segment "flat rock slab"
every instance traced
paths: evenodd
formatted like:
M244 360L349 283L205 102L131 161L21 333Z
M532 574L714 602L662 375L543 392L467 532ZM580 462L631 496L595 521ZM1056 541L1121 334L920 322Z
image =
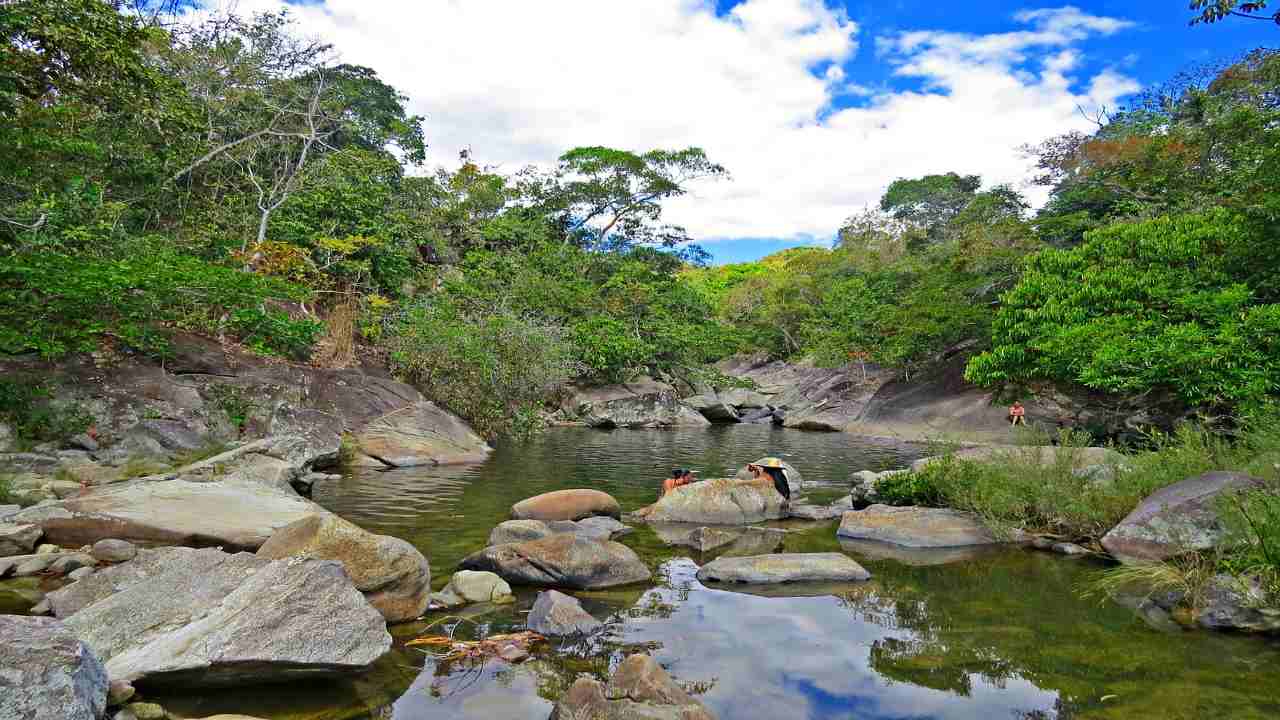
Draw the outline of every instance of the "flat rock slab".
M124 588L71 613L64 623L102 658L112 679L158 686L225 686L286 681L363 670L388 651L392 642L383 618L354 587L339 562L296 559L270 561L247 553L229 554L205 548L151 557L150 571L129 576L121 569L148 556L102 571L103 577L113 572ZM80 582L94 582L99 573Z
M566 489L541 494L521 501L512 506L511 514L514 519L523 520L560 521L575 521L594 516L620 517L621 511L617 500L608 494L595 489Z
M598 589L646 581L652 574L634 551L616 542L590 539L570 534L562 534L527 542L492 546L464 558L458 566L463 569L493 572L512 584L560 587L576 589Z
M39 524L47 541L65 546L80 546L108 538L116 538L144 544L167 545L220 546L236 549L257 549L277 530L307 516L325 512L322 507L289 492L258 483L198 482L183 480L167 480L151 482L136 482L104 488L85 495L26 510L13 517L15 521Z
M1225 532L1215 507L1221 493L1265 486L1261 479L1235 472L1209 472L1168 486L1147 497L1123 520L1102 538L1101 543L1105 549L1122 562L1142 562L1159 561L1185 552L1212 548L1222 537Z
M847 512L843 516L837 535L842 538L880 541L908 547L926 548L933 547L952 547L994 544L1000 542L975 515L951 509L873 505L863 510Z
M771 480L711 479L675 488L653 504L635 512L632 517L650 523L682 523L716 525L746 525L786 517L786 502L774 487Z
M0 619L0 718L28 720L98 720L105 710L108 685L107 672L95 654L64 624L51 618L2 615Z
M769 584L799 582L852 582L868 580L871 574L854 560L840 553L783 553L743 557L721 557L703 566L697 573L698 580L703 583L714 582L758 584Z

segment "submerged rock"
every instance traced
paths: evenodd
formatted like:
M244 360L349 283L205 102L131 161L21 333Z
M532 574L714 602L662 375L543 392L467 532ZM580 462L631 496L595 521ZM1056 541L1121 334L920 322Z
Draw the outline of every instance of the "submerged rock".
M1000 545L975 545L952 547L910 547L878 541L839 537L838 541L841 548L845 551L869 560L891 560L905 565L921 567L942 565L957 562L971 561L999 551Z
M631 655L619 665L607 685L588 677L579 677L555 706L548 720L714 720L714 716L701 704L680 687L655 660L646 655Z
M339 563L295 558L272 561L246 553L230 554L211 549L170 548L168 553L141 553L137 559L107 569L70 587L90 583L98 590L79 600L94 600L68 616L64 623L103 659L111 678L157 686L221 686L297 680L365 669L391 648L383 617L358 592ZM142 568L128 569L131 564L142 562Z
M838 537L886 542L909 547L950 547L994 544L1000 542L982 522L972 514L950 509L915 507L897 507L882 505L873 505L863 510L844 513L837 533Z
M529 614L527 622L527 628L543 635L556 636L579 635L590 634L604 625L584 610L577 599L554 590L540 592Z
M1102 538L1101 545L1121 562L1142 562L1163 560L1188 551L1213 548L1226 533L1215 507L1221 493L1264 485L1262 480L1245 474L1232 472L1210 472L1174 484L1157 491L1145 499L1123 520Z
M593 540L570 534L560 534L538 540L488 547L463 559L459 565L461 569L491 571L513 584L554 586L578 589L598 589L644 581L650 578L649 570L632 549L612 541Z
M797 582L848 582L868 580L871 574L855 561L840 553L784 553L742 557L721 557L703 566L697 573L698 580L703 583L712 582L766 584Z
M608 494L598 490L588 489L564 489L541 494L521 501L511 507L512 518L547 521L568 520L574 521L598 515L620 518L621 512L618 501Z
M299 557L340 562L356 587L390 623L415 619L425 613L430 597L430 569L427 559L410 543L395 537L373 534L335 515L327 513L304 518L279 530L257 550L257 556L271 559Z
M721 551L728 555L752 555L770 553L780 548L788 532L782 529L751 526L693 526L682 524L657 523L651 526L660 539L667 544L685 546L702 553Z
M1220 574L1213 577L1204 594L1202 605L1195 613L1195 620L1200 626L1211 629L1266 633L1280 632L1280 610L1268 602L1267 594L1257 579Z
M449 582L441 592L433 595L432 599L447 608L460 607L467 604L485 602L497 604L513 603L515 599L508 583L493 572L460 570L451 577Z
M724 525L741 525L786 518L786 502L768 479L757 480L712 479L675 488L653 504L635 512L632 517L650 523L682 523Z
M52 618L0 615L0 717L27 720L98 720L105 711L108 682L107 672L93 651L62 623Z

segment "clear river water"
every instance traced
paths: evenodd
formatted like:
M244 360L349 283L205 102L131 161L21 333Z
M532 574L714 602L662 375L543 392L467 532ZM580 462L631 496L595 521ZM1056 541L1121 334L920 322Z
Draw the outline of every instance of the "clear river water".
M898 553L837 542L835 522L791 523L782 550L849 552L874 574L870 582L839 587L778 586L765 593L706 588L694 578L698 565L708 559L689 549L668 546L647 527L623 538L655 571L651 584L577 595L608 629L590 640L552 641L522 664L446 662L402 643L424 632L439 633L455 625L457 638L520 629L536 592L519 589L515 606L474 606L461 612L467 623L430 614L424 621L392 627L396 648L370 674L342 681L158 697L170 710L188 717L228 712L281 720L547 719L554 701L581 672L606 678L612 665L633 652L649 652L721 720L784 718L912 719L1083 718L1280 718L1280 641L1150 627L1128 608L1080 595L1080 587L1103 566L1095 561L1021 549L1001 549L956 557ZM444 585L460 558L483 547L489 532L519 499L558 488L595 487L613 494L628 511L653 501L661 479L674 466L690 466L706 477L722 476L763 455L781 455L803 472L806 495L819 500L846 493L851 470L898 468L926 452L925 447L758 426L733 426L691 431L613 431L555 427L529 443L501 447L484 465L353 473L316 489L315 501L372 531L408 539L430 559L436 589Z

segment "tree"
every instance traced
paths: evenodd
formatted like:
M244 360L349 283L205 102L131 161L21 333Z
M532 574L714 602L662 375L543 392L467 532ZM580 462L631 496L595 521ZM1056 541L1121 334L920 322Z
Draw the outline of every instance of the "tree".
M688 193L691 182L700 179L716 179L728 176L725 168L709 160L701 149L694 147L673 151L657 149L640 154L628 151L595 146L575 148L561 155L558 169L550 175L532 175L526 179L525 192L543 212L554 219L569 240L583 247L597 250L620 249L636 245L673 247L691 240L684 228L661 223L662 202Z
M916 179L899 179L892 182L880 201L880 209L894 218L923 230L930 243L941 241L943 228L953 218L970 202L981 184L981 178L975 175L961 176L951 172L943 175L929 175Z
M1267 15L1264 11L1267 7L1267 0L1258 0L1250 2L1241 2L1237 0L1191 0L1190 9L1199 13L1190 20L1190 25L1203 24L1212 24L1230 17L1234 17L1267 21L1271 21L1280 26L1280 11Z

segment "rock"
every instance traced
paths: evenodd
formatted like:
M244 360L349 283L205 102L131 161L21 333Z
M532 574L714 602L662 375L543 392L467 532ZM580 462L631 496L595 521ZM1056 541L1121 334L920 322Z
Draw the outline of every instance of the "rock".
M172 548L155 572L131 578L124 588L74 612L64 623L103 659L111 678L157 686L222 686L296 680L365 669L390 649L391 641L381 614L357 591L338 562L299 559L269 560L246 553L228 554L214 549L196 550ZM106 579L123 579L130 564L158 558L141 554L136 560L109 568L71 587Z
M532 541L493 546L464 558L458 566L464 569L490 571L515 584L551 586L579 589L597 589L645 581L650 578L650 571L631 549L612 541L592 540L568 533Z
M1195 620L1200 626L1212 629L1267 633L1280 632L1280 610L1268 601L1267 594L1256 578L1246 577L1238 578L1223 574L1213 576L1205 591L1201 608L1196 609Z
M108 682L107 672L92 650L77 638L72 630L52 618L0 615L0 717L18 720L97 720L105 713Z
M48 598L53 614L60 618L65 618L92 604L179 567L190 565L205 566L214 564L223 554L217 549L196 549L181 547L167 547L154 549L140 549L134 560L98 570L88 577L49 593Z
M130 712L139 720L165 720L169 716L162 706L152 703L135 702L126 706L125 710Z
M16 523L0 522L0 557L5 557L32 553L43 532L39 525Z
M742 423L753 424L773 424L776 412L781 412L769 407L762 407L742 414L740 420Z
M703 566L697 573L698 580L703 583L714 582L764 584L795 582L848 582L868 580L871 574L855 561L840 553L784 553L742 557L721 557Z
M90 452L97 452L100 448L99 442L84 432L67 439L67 445L72 448L75 448Z
M841 537L837 539L842 550L864 559L880 561L888 560L915 567L924 567L971 561L999 552L1000 545L975 545L955 547L911 547L870 540L861 540Z
M700 412L706 419L713 423L737 423L740 419L737 410L714 395L697 395L682 400L685 404Z
M124 470L119 467L115 467L88 462L81 462L64 465L62 469L65 474L77 484L77 491L81 485L92 486L110 484L124 479Z
M585 537L610 540L632 533L632 528L609 516L593 516L577 521L576 527L572 532Z
M100 562L111 563L117 563L131 560L137 555L137 549L132 543L122 540L108 538L97 541L92 545L91 555Z
M256 549L277 530L304 517L324 512L323 508L288 491L254 482L238 481L197 481L177 479L158 481L137 481L100 488L88 494L25 510L12 518L40 525L48 541L71 546L93 543L105 538L117 538L145 544L221 546L233 549Z
M799 519L819 521L831 520L842 517L843 513L853 509L852 496L845 496L834 501L828 505L822 506L807 504L790 504L788 508L789 517Z
M36 554L40 555L49 554L56 554L62 552L62 548L58 545L47 543L39 545L36 549Z
M492 530L487 541L489 546L522 542L544 538L554 534L544 521L538 520L509 520L501 523Z
M4 504L0 504L0 520L17 513L22 509L20 505L13 504L9 505Z
M785 469L792 500L798 499L802 495L803 482L803 478L799 470L792 464L784 460L782 464ZM742 480L751 480L752 476L745 465L744 466L735 473L735 479ZM766 458L761 458L753 462L757 464Z
M199 450L207 445L206 434L208 430L183 421L163 419L144 420L137 424L132 432L155 441L166 451L177 452Z
M1051 545L1050 549L1054 552L1065 555L1072 556L1085 555L1089 554L1089 550L1076 544L1067 542L1059 542Z
M432 597L446 607L459 607L467 604L484 602L496 604L509 604L515 600L509 584L497 575L491 572L461 570L454 574L444 589Z
M720 399L725 403L739 409L765 409L771 407L771 399L760 392L743 388L729 388L718 393Z
M1225 531L1216 510L1216 503L1223 492L1263 486L1263 481L1248 475L1232 472L1210 472L1174 484L1157 491L1145 499L1123 520L1102 538L1101 545L1120 561L1128 563L1163 560L1186 551L1213 548L1222 538Z
M136 693L136 689L128 682L121 680L113 680L109 683L107 697L107 703L108 707L118 707L129 701Z
M619 504L612 496L599 490L585 489L565 489L546 493L523 500L512 506L511 511L512 517L516 519L529 519L546 521L563 520L579 520L590 516L602 515L619 518L621 513Z
M4 473L30 473L40 476L52 476L60 466L60 461L56 456L39 453L0 453L0 468L4 468Z
M15 566L13 570L14 577L26 577L36 575L44 572L62 556L49 554L42 556L19 556L29 558Z
M300 557L321 560L336 560L342 564L354 585L389 622L398 622L419 618L426 610L430 597L430 571L427 559L411 544L398 538L370 533L335 515L326 513L303 518L277 531L256 551L259 557L273 559Z
M528 629L549 636L584 635L592 633L604 625L584 610L577 599L554 590L548 590L539 593L527 620Z
M883 505L873 505L863 510L844 513L837 537L881 541L909 547L950 547L991 544L1000 542L974 515L956 510L918 507L895 507Z
M645 655L632 655L624 660L615 671L607 686L589 677L579 677L554 707L549 720L714 720L714 716L674 682L655 660Z
M769 479L755 480L711 479L675 488L653 504L637 511L632 516L645 522L687 523L721 525L743 525L786 517L786 504Z
M710 421L695 409L679 401L678 394L672 386L648 378L640 378L625 384L588 388L575 387L562 405L562 410L568 419L577 419L589 426L603 429L622 428L654 428L688 426L693 427L710 425Z
M752 526L732 526L696 527L684 524L673 524L659 523L651 526L662 541L668 544L686 546L703 553L718 551L725 555L755 555L773 552L781 547L787 534L787 530Z
M931 464L947 457L974 462L997 462L1008 458L1043 467L1051 467L1068 460L1073 468L1078 470L1090 467L1104 465L1116 466L1124 463L1124 456L1112 449L1100 447L1020 446L1014 445L987 444L962 448L946 456L936 456L921 458L910 465L911 472L918 472Z
M482 438L458 418L425 399L414 403L403 411L384 415L372 421L354 436L355 443L363 453L394 467L461 464L483 461L493 449Z
M72 581L77 582L93 574L97 568L85 566L73 570L67 574L67 578Z

